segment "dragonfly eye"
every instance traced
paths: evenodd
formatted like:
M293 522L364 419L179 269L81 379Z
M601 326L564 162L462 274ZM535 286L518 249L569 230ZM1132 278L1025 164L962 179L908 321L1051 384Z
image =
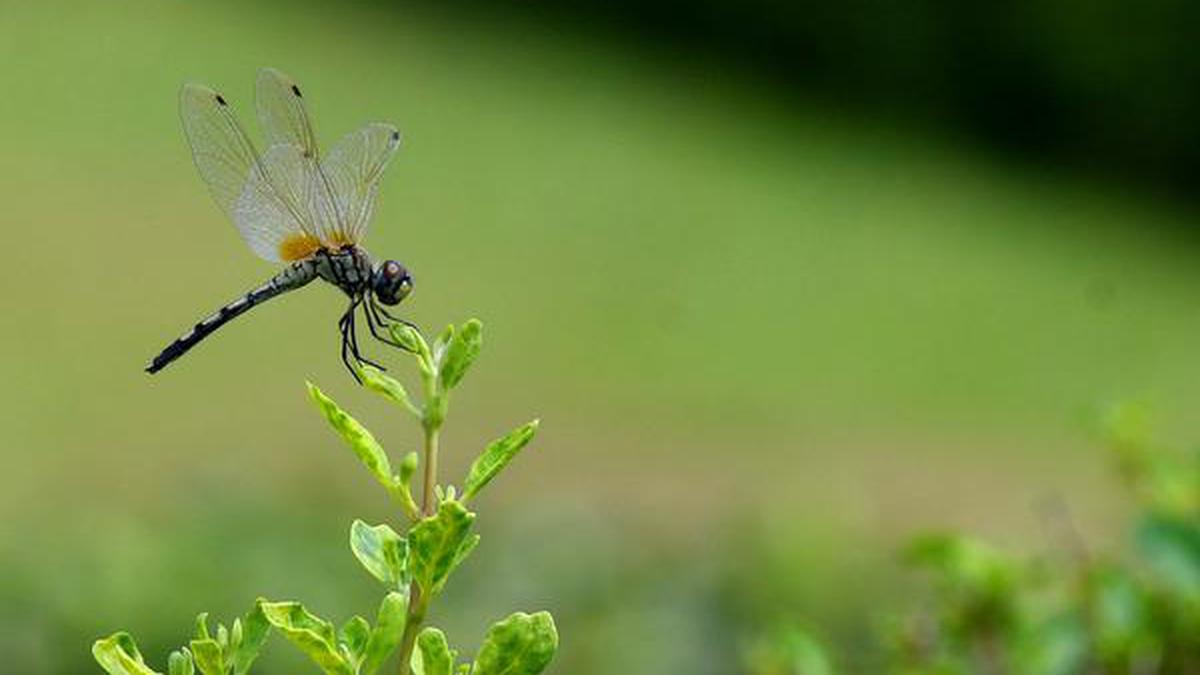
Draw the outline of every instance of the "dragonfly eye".
M412 289L412 279L406 268L397 261L389 260L379 266L373 276L372 289L377 298L386 305L396 305L408 296Z

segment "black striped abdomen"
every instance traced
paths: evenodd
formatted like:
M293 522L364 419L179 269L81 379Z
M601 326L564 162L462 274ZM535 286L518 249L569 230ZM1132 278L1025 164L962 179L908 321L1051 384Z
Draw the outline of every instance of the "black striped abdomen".
M315 267L311 261L302 261L292 265L261 286L223 307L216 313L199 322L189 331L168 345L145 369L147 373L156 373L178 358L226 323L239 316L255 306L289 291L302 287L316 278Z

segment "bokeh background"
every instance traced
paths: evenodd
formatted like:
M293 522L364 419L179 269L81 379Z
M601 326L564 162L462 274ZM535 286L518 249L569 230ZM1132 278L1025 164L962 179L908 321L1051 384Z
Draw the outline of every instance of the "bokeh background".
M368 248L407 262L417 278L409 316L428 329L477 315L485 323L486 352L456 399L445 442L445 475L458 476L485 441L535 415L544 421L536 443L480 501L483 543L435 614L468 653L488 624L514 608L553 610L563 638L553 673L736 673L746 639L779 616L795 617L842 650L848 672L873 672L880 650L871 630L880 609L911 592L893 551L915 531L966 528L1017 552L1049 545L1039 503L1063 503L1092 547L1118 547L1128 508L1097 448L1093 420L1111 402L1137 398L1156 409L1169 438L1188 443L1200 428L1200 214L1191 198L1200 161L1200 61L1194 49L1195 3L1052 0L1013 3L751 2L398 3L72 2L0 3L0 200L9 254L0 269L0 380L0 648L6 673L94 673L90 640L127 627L157 664L188 634L194 613L239 614L259 595L299 599L329 618L371 611L378 591L345 547L350 519L386 520L391 507L310 407L302 382L318 382L400 454L418 443L411 423L353 385L337 358L339 293L318 286L260 307L154 378L140 371L148 359L194 321L274 273L242 244L197 178L176 117L177 88L190 79L219 86L251 127L254 70L273 64L302 82L324 143L372 118L396 122L407 142L388 171ZM308 672L289 647L273 642L263 672Z

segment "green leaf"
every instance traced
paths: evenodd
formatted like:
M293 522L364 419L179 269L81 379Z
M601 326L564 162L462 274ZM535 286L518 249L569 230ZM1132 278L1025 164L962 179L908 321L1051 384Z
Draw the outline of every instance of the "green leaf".
M1014 571L1010 562L995 549L983 542L970 537L944 534L929 534L915 537L906 548L905 557L911 565L937 572L943 582L962 589L973 589L982 593L1000 593L1009 589L1013 581Z
M240 630L235 629L234 633L240 633L240 639L236 641L231 658L234 675L244 675L249 671L269 633L270 626L260 606L256 604L242 619L239 623L235 623L235 627L240 626Z
M407 454L402 460L399 469L399 483L407 488L411 485L411 481L415 473L419 463L419 456L417 452L413 451Z
M463 501L469 501L508 464L525 446L534 437L539 425L539 420L533 420L488 445L484 451L472 464L464 484Z
M412 654L411 665L414 675L452 675L456 653L449 648L446 637L442 631L433 627L428 627L421 631L416 640L416 648Z
M392 494L401 504L409 518L415 521L420 517L420 509L413 498L411 490L411 483L419 462L419 458L417 452L409 452L402 460L399 467L399 474L392 489Z
M447 347L453 338L455 333L455 325L449 324L436 336L432 345L432 354L433 358L436 363L441 363Z
M328 675L354 675L354 670L345 660L339 650L332 625L307 611L299 602L268 602L260 599L259 606L267 621L280 632Z
M92 651L94 658L103 669L110 675L160 675L145 665L143 658L132 637L126 632L118 632L108 637L97 641L93 644Z
M208 615L207 611L202 613L198 614L194 622L195 626L195 639L202 640L211 638L207 623Z
M541 672L550 662L557 649L558 637L551 614L543 611L532 615L518 612L495 624L490 628L476 658L473 675L534 675Z
M338 634L339 643L349 656L352 663L356 666L362 661L371 633L370 625L365 619L359 616L354 616L343 625Z
M354 554L367 571L389 587L401 588L407 581L407 542L386 524L370 526L357 518L352 524L350 532L350 544Z
M457 568L477 546L480 540L480 535L474 534L465 540L456 553L451 565L451 571Z
M437 513L418 522L409 532L409 571L424 592L431 595L438 593L451 572L465 557L477 542L477 537L471 537L470 530L476 515L465 509L461 503L454 501L445 501L440 504Z
M445 390L452 389L459 384L467 371L478 355L482 345L482 324L476 319L471 319L464 324L461 329L453 333L440 360L439 380Z
M169 675L194 675L194 666L192 658L190 654L187 650L177 650L170 653L168 660L168 671Z
M394 480L387 455L372 434L356 420L344 411L331 399L326 396L313 383L307 383L310 396L329 423L382 485L390 489L394 486Z
M360 364L357 369L365 387L372 391L380 394L389 400L397 404L419 417L421 413L419 408L412 402L406 390L400 382L386 374L377 367L367 364Z
M1149 611L1146 600L1132 578L1123 569L1098 566L1091 573L1092 595L1090 602L1092 624L1090 628L1098 651L1105 654L1127 653L1134 650L1137 643L1149 626Z
M1181 597L1191 596L1200 599L1200 525L1194 520L1153 513L1144 516L1135 528L1134 535L1137 549L1162 581Z
M225 675L225 665L223 651L218 641L212 638L193 639L188 645L196 668L204 675Z
M407 595L399 592L390 592L382 601L373 631L367 644L361 672L365 675L371 675L379 669L397 647L405 631L408 605Z
M388 325L388 329L391 336L402 348L410 352L417 353L421 352L421 346L423 343L423 339L417 330L405 324L393 323Z

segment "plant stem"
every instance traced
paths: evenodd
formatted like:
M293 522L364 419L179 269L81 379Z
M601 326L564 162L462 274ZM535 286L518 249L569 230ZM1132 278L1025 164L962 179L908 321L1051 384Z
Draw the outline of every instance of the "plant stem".
M409 675L411 658L416 638L427 609L427 601L421 594L418 584L414 581L410 583L409 606L405 627L401 640L400 653L400 675Z
M423 596L417 583L410 582L408 610L405 626L400 645L400 675L409 675L411 658L416 638L428 608L429 597ZM439 441L439 427L433 424L425 423L424 428L424 462L422 514L431 517L436 511L436 503L434 488L436 484Z
M435 515L436 507L436 502L434 494L434 488L436 483L439 443L439 429L427 427L425 431L424 460L424 475L422 509L425 516Z

